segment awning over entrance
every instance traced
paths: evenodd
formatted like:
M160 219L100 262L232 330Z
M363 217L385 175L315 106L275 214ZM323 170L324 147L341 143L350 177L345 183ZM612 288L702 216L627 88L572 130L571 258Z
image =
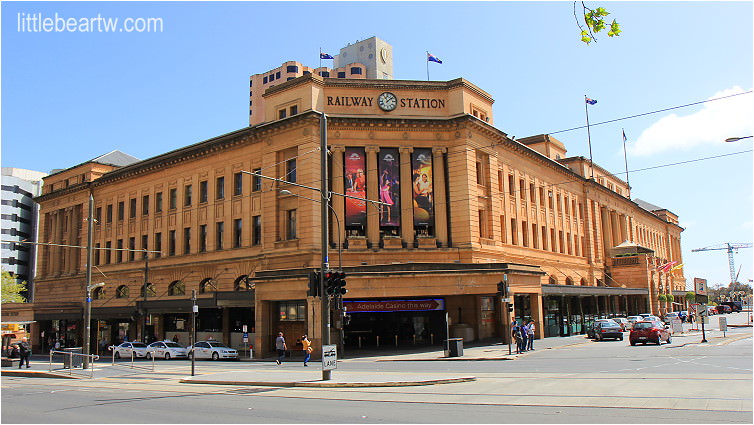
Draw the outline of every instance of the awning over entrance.
M190 313L192 308L191 300L183 299L178 299L174 300L157 300L137 301L137 309L148 310L149 313ZM195 303L201 308L217 308L217 304L214 298L198 298Z
M542 292L544 296L551 295L591 296L614 295L647 295L647 289L639 288L600 287L596 286L578 286L570 285L548 284L542 284Z

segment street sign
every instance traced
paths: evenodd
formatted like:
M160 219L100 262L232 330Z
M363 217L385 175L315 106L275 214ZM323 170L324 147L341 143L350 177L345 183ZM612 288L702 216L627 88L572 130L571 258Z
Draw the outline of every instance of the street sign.
M248 342L249 340L248 335L249 334L245 332L242 334L243 342Z
M323 370L332 370L337 368L337 345L323 345L322 350L322 366Z
M725 317L719 317L719 330L723 332L727 332L727 318Z
M509 297L507 298L502 298L502 302L506 303L510 303L513 302L513 299Z
M242 327L242 331L245 335L247 332L247 325L243 325Z
M679 334L683 332L683 328L682 323L680 319L672 319L671 322L671 326L673 334Z

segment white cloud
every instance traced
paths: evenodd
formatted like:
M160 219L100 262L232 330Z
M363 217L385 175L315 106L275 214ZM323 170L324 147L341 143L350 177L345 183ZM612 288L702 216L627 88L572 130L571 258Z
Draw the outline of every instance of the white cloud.
M697 146L723 143L726 138L733 137L750 136L754 130L752 123L754 114L754 104L751 93L740 96L704 103L701 110L689 115L679 116L674 113L664 117L642 132L634 144L629 144L629 150L633 155L646 156L670 150L682 149L687 150ZM709 99L717 98L743 92L744 90L737 86L714 94Z

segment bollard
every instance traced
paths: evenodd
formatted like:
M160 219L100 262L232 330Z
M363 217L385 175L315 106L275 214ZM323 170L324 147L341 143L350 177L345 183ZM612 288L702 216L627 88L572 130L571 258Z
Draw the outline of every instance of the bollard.
M413 338L413 345L416 345L416 336L414 333Z
M361 350L362 347L362 336L358 336L358 345Z
M430 335L431 345L434 345L434 335L432 332Z
M379 335L377 335L376 338L377 348L379 348Z
M396 349L398 346L398 335L396 335L394 336L395 342Z

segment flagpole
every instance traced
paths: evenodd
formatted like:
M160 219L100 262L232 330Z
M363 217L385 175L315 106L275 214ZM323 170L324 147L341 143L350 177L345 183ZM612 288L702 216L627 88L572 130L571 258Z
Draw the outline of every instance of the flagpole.
M631 189L629 177L629 172L627 164L626 143L626 138L624 129L622 129L623 140L624 160L626 172L626 181L628 188L628 197L630 200L631 196L630 193Z
M322 51L320 46L319 53L319 60L320 76L321 74L321 70L322 64L321 66L322 60Z
M431 80L430 79L429 72L429 53L430 52L426 51L427 55L426 59L427 73L427 81Z
M590 134L590 130L588 112L588 108L587 97L588 96L584 95L584 101L586 114L586 118L588 137L589 152L590 164L591 179L594 179L592 151Z

